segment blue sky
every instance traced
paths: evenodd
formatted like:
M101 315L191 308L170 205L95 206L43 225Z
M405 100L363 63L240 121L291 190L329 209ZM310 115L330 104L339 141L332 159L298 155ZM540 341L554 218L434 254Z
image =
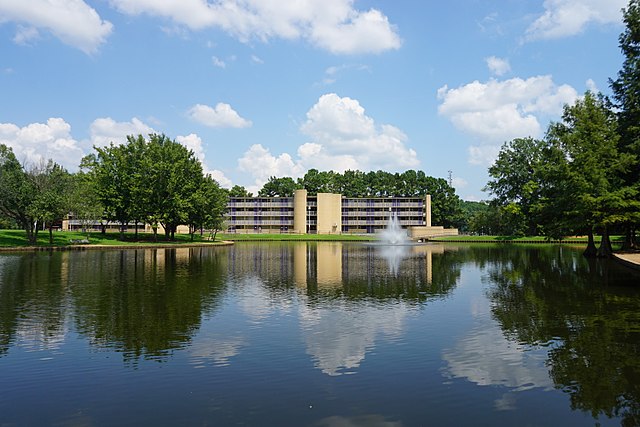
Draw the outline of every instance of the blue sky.
M26 163L49 157L75 171L82 156L110 142L121 143L127 134L164 133L194 150L208 171L226 188L237 183L256 192L270 176L302 176L309 168L340 171L347 169L401 171L418 168L433 176L447 178L450 170L458 194L469 201L488 198L481 190L488 180L487 170L502 143L516 137L541 137L550 121L559 119L564 103L572 103L588 89L609 93L608 78L615 77L623 59L617 46L626 0L453 0L447 1L253 0L0 0L0 142L12 147L19 159Z

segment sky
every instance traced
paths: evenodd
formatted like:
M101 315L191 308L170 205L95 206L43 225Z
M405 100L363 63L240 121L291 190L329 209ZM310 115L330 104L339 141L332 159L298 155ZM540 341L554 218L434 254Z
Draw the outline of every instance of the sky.
M618 45L625 0L213 0L0 0L0 143L10 146L20 161L27 165L51 158L73 172L94 146L123 143L128 135L162 133L192 149L204 167L224 188L239 184L256 193L271 176L299 178L310 168L340 172L350 169L398 172L413 169L450 180L463 200L485 200L491 197L482 190L489 178L487 171L503 143L519 137L543 137L549 123L561 119L562 109L590 90L610 94L608 78L615 78L623 60Z

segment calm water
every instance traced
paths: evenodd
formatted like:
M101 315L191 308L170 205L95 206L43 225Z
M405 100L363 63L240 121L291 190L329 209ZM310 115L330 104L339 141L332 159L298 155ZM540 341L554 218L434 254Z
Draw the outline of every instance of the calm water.
M452 246L381 247L373 245L330 243L267 243L218 248L67 252L0 255L0 426L170 426L185 425L208 426L255 425L295 426L640 425L640 277L614 263L585 261L578 250L566 247Z

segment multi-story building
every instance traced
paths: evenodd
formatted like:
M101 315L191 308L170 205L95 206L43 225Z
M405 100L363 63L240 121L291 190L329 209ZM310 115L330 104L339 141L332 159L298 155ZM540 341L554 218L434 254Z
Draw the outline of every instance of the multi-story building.
M335 193L321 193L309 196L306 190L296 190L293 197L233 197L228 201L227 228L229 232L245 233L349 234L374 233L384 229L387 225L390 217L395 216L402 227L409 229L415 238L415 230L428 230L431 234L441 234L446 231L441 227L431 227L431 196L417 197L348 198Z

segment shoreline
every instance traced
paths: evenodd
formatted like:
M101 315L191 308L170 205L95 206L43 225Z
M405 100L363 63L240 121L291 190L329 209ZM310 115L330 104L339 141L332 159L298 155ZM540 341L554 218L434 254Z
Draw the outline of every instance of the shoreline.
M9 247L0 247L0 252L43 252L66 251L102 250L107 250L111 249L118 250L159 249L184 248L201 247L221 247L234 245L235 243L231 241L222 241L214 243L185 243L163 244L141 244L119 245L84 244L57 246L31 246Z

